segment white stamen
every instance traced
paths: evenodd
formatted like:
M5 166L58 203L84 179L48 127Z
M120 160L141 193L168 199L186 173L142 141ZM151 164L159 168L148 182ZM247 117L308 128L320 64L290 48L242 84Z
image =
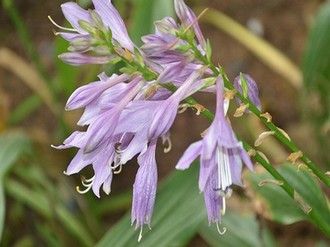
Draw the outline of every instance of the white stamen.
M82 185L87 188L85 190L81 190L79 186L76 187L77 192L81 194L85 194L86 193L91 189L94 182L95 176L95 174L92 178L88 179L87 179L84 177L81 178Z
M117 174L121 173L122 169L122 164L119 164L119 166L118 164L116 168L113 169L113 173L116 174ZM120 168L116 170L117 167L119 167Z
M218 175L218 186L217 190L219 189L227 195L227 190L232 184L232 178L231 174L229 158L228 151L224 148L217 147L217 155Z
M222 229L222 233L219 227L219 223L217 222L216 221L216 225L218 233L221 235L225 234L226 230L226 227L223 227Z
M141 226L139 235L138 240L138 242L140 242L142 238L143 226Z
M224 197L222 197L222 204L221 215L225 215L226 209L226 198Z
M71 28L69 28L63 27L59 25L49 16L48 17L48 18L52 23L54 25L60 29L63 30L73 32L78 32L78 30Z

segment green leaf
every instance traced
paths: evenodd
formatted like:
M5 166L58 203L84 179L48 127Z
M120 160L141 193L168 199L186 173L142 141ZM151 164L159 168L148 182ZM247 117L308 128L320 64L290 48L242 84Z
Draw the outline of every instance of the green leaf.
M153 33L154 29L153 23L157 20L161 19L165 17L174 17L173 1L163 0L137 0L133 1L134 5L134 10L131 21L131 25L129 29L130 31L131 37L134 43L138 45L142 45L141 37L146 34Z
M330 154L329 150L330 142L330 131L328 131L330 124L330 99L329 95L330 91L330 41L330 1L327 1L321 5L315 20L314 25L309 34L303 60L302 66L305 89L302 98L303 107L305 108L309 118L314 124L316 135L319 141L319 149L322 151L318 153L324 156L320 159L322 159L328 163L328 169L330 166Z
M252 183L252 187L259 197L265 203L265 207L264 216L268 217L273 220L282 224L290 224L307 219L306 215L303 212L297 204L291 198L280 186L268 183L267 183L262 186L257 185L262 181L266 179L272 179L271 175L265 172L266 173L259 174L249 173L248 180Z
M5 207L4 184L4 180L5 176L10 168L15 162L18 158L21 153L29 150L31 145L30 140L24 135L20 133L12 132L8 132L0 135L0 191L0 240L2 235L4 225Z
M290 181L290 183L295 189L301 197L305 199L305 203L307 203L319 216L329 227L330 225L330 210L326 200L325 195L319 184L315 179L312 174L312 173L303 168L298 169L290 164L286 164L281 166L279 170L280 172L287 181Z
M263 201L265 204L265 214L273 220L283 224L291 224L303 220L307 220L307 217L304 213L301 207L310 208L316 212L323 221L323 223L328 225L330 221L330 212L323 194L322 190L311 174L311 173L302 168L297 171L297 168L290 164L286 164L278 168L279 171L286 180L290 182L291 185L295 190L297 196L295 202L284 192L280 186L270 183L266 183L262 186L257 185L262 181L273 178L268 173L256 174L249 173L248 179L252 184L253 188Z
M10 125L17 124L23 120L35 111L41 105L42 101L40 97L38 95L34 94L30 96L17 106L10 114L9 121Z
M140 229L135 231L130 222L130 213L128 213L111 229L104 236L97 245L97 247L104 247L113 246L120 247L135 246L152 247L185 246L195 234L199 225L206 217L206 212L204 208L203 197L198 191L197 185L198 181L198 163L193 163L191 168L185 171L177 171L168 178L163 186L158 191L152 224L152 231L145 226L143 230L143 236L140 243L137 242Z
M83 225L79 222L77 218L72 215L67 209L60 205L59 206L55 206L55 210L59 219L63 225L71 234L75 236L78 241L80 242L80 246L84 246L88 247L90 246L94 246L94 241L93 239Z
M267 229L261 230L259 223L256 219L255 215L249 214L243 214L232 212L227 212L222 219L221 227L226 227L227 230L225 234L221 235L218 232L215 226L209 227L207 222L203 223L198 232L201 236L210 246L215 247L220 247L224 246L229 247L235 247L239 246L250 247L275 247L276 245L272 237Z

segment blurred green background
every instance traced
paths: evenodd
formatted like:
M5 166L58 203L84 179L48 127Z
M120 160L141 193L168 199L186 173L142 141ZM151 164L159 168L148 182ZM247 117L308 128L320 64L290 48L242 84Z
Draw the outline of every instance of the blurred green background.
M329 246L330 242L319 229L307 221L303 211L275 185L258 186L258 182L270 176L256 164L256 173L244 173L245 188L235 188L235 195L228 201L229 207L222 223L228 232L221 237L214 226L208 226L202 196L198 191L197 184L198 164L187 171L174 171L175 164L187 146L199 138L201 132L209 125L208 121L190 112L179 115L172 129L173 149L169 154L164 154L160 145L157 154L160 182L151 231L145 227L142 242L137 243L138 233L130 224L130 208L132 191L137 165L134 160L125 166L123 172L113 179L111 196L101 195L100 199L89 193L80 196L74 188L81 183L79 175L68 177L62 174L76 150L57 151L51 148L51 144L58 145L74 130L81 111L65 112L64 105L71 93L79 86L94 80L100 71L105 70L110 73L117 68L96 66L70 67L56 57L67 49L68 43L53 34L52 29L56 29L47 18L48 14L58 23L66 24L59 5L65 1L11 0L2 0L0 14L0 246L126 246L267 246ZM250 74L258 83L264 112L272 113L273 120L280 128L285 129L301 149L324 170L330 170L330 31L330 3L326 1L272 0L226 1L186 1L197 11L207 7L221 15L213 18L207 18L209 12L199 21L205 37L209 38L213 47L213 61L224 66L231 80L241 72ZM309 204L315 208L326 218L330 214L327 200L323 194L329 195L329 188L323 188L305 168L283 163L289 153L272 138L266 140L260 148L267 156L273 165L294 184L298 192L311 198ZM140 36L153 32L153 21L168 16L175 17L172 0L117 0L113 2L125 20L131 37L136 44L141 44ZM234 128L252 144L264 128L253 116L245 116L239 119L231 118ZM206 107L213 109L214 100L202 94L197 97ZM77 2L86 8L91 7L90 0ZM86 169L81 173L87 177L91 176L91 170ZM228 22L221 18L222 14L231 17Z

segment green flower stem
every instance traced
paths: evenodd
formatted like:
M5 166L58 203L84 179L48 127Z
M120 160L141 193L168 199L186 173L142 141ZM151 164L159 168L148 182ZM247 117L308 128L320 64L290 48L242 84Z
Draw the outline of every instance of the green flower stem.
M318 214L316 210L312 209L311 211L307 212L304 211L304 207L308 204L303 201L297 199L297 195L301 196L295 190L281 174L268 162L260 155L257 153L252 157L260 164L277 180L281 182L280 186L293 200L299 204L299 205L312 221L328 236L330 236L330 225ZM206 109L200 113L212 122L214 118L213 113ZM241 138L237 136L240 141L242 141L244 148L248 151L253 149L250 145ZM185 101L191 105L195 105L199 103L191 97L189 97Z
M276 138L293 152L301 151L300 149L280 131L277 126L275 126L272 122L261 116L262 113L260 111L252 102L249 98L245 98L240 92L237 92L235 96L237 96L241 101L249 106L249 110L253 113L272 131L273 131ZM197 58L201 60L204 64L208 66L216 76L222 76L224 83L225 87L231 90L235 89L231 82L228 80L223 68L217 69L212 62L207 59L206 56L202 55L200 51L197 48L192 41L188 41L192 50L193 50ZM303 154L300 158L306 165L323 183L330 187L330 178L323 172L306 156Z

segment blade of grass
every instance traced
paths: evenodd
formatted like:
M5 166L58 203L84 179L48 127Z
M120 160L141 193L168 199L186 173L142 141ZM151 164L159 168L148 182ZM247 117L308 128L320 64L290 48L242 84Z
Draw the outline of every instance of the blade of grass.
M8 121L10 125L14 125L17 124L23 120L32 113L40 106L42 101L41 101L40 97L34 94L30 96L21 103L11 112L9 117L9 121Z
M57 112L53 97L51 92L47 86L46 82L40 75L29 63L25 61L17 55L12 51L6 48L0 48L0 65L10 71L17 76L40 97L54 114Z
M2 0L2 3L4 8L8 14L12 21L18 33L19 37L29 56L35 65L37 69L39 74L46 80L49 81L49 77L47 72L40 60L39 54L38 53L34 46L31 38L24 23L20 17L20 16L15 6L12 1L13 0Z
M0 193L0 241L1 239L3 230L5 214L5 209L4 184L4 179L6 174L10 168L15 162L18 158L21 153L29 150L31 144L28 138L22 134L13 132L8 132L8 133L0 135Z

